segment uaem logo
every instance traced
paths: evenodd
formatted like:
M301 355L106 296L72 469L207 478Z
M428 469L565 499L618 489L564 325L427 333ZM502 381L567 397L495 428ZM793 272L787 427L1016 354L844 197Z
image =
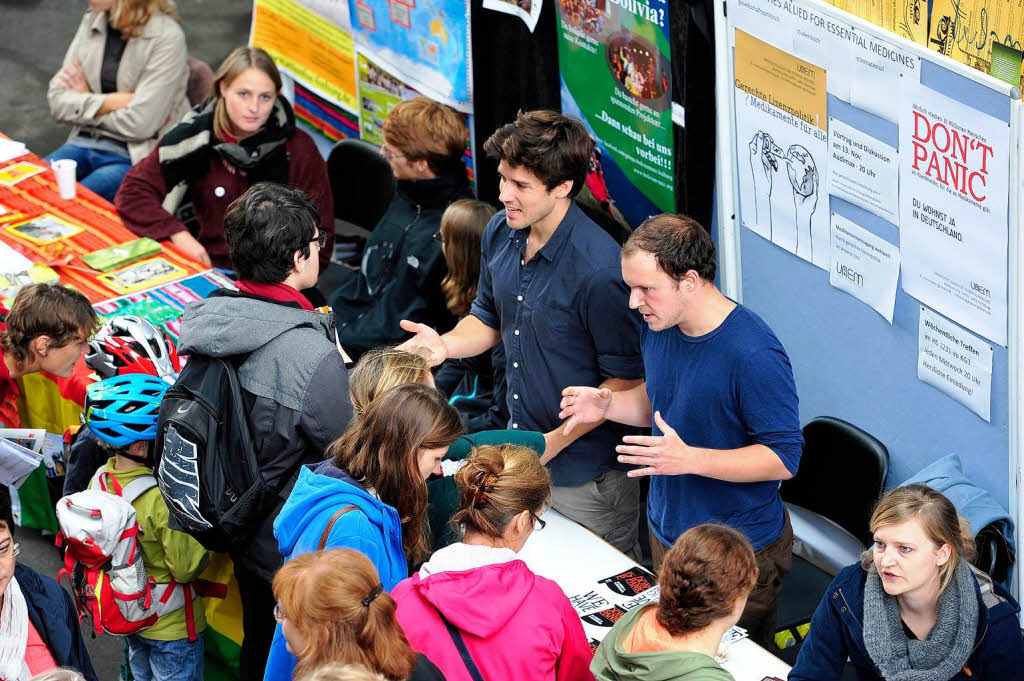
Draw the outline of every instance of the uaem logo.
M913 130L911 139L913 159L912 166L913 171L942 185L949 191L982 205L988 197L988 178L990 162L994 155L993 147L968 129L942 116L932 114L923 107L916 104L913 109Z

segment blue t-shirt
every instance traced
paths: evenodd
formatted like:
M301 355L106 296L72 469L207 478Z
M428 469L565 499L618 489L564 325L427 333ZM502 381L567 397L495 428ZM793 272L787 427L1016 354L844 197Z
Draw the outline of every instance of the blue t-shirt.
M766 323L748 309L738 305L716 330L700 337L687 337L676 327L653 333L645 324L641 333L647 392L652 406L689 446L728 450L759 444L772 448L793 475L797 471L803 443L798 414L798 400L791 365L786 351ZM734 483L696 475L652 476L647 513L655 534L667 546L690 527L709 522L725 524L743 532L757 551L777 540L784 526L784 508L778 492L779 482Z

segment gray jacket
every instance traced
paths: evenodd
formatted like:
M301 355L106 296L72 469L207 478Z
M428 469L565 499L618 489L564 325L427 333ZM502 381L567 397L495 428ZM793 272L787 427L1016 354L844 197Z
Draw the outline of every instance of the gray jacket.
M283 505L301 465L323 460L326 447L343 433L352 417L346 368L336 345L333 315L303 310L298 307L232 291L217 291L206 299L188 305L182 318L178 351L184 355L199 353L213 357L248 355L238 368L239 383L245 394L250 430L257 456L267 482L280 488ZM280 504L264 521L251 544L232 558L269 581L282 561L273 532L273 522L280 508Z
M56 121L74 125L69 142L80 132L94 131L127 143L132 163L136 163L150 153L163 133L179 122L189 110L186 89L189 75L185 37L182 28L173 18L159 13L154 14L141 30L141 34L127 41L117 74L117 91L134 93L128 106L101 116L96 116L105 96L100 91L100 74L107 32L107 13L89 10L85 14L64 57L62 69L77 60L85 72L91 92L85 93L65 89L60 85L60 71L50 81L47 96L51 114Z

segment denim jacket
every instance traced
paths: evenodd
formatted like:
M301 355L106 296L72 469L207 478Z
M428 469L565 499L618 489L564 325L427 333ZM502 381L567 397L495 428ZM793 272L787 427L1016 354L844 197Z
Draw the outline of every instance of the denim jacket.
M869 655L863 639L863 600L867 573L857 564L844 568L831 583L814 614L808 634L802 645L795 665L789 675L789 681L839 681L847 657L854 667L858 681L884 681ZM1017 618L1020 608L1010 595L984 573L974 571L979 611L979 619L974 648L963 670L948 681L998 681L1017 678L1024 666L1024 643Z

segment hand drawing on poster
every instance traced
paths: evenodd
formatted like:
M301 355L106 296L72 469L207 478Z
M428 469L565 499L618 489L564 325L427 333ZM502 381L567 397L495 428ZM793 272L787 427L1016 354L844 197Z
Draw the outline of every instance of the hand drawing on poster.
M828 162L825 105L825 71L775 48L737 29L736 34L736 110L738 140L747 148L741 148L740 192L743 223L761 236L823 269L828 269L829 228L828 201L824 186Z
M483 8L520 17L532 33L534 31L542 9L543 0L483 0Z
M908 92L900 125L900 209L904 291L976 333L1005 346L1007 338L1007 272L1010 136L1008 124L921 85Z

